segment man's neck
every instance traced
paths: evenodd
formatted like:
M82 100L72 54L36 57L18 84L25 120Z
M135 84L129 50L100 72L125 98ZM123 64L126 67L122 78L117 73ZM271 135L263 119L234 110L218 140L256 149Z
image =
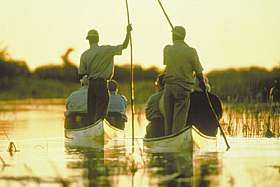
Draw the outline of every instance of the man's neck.
M185 43L184 40L174 40L173 42L174 44L177 43Z
M117 93L117 91L110 91L111 96L112 95L116 95Z
M91 43L90 46L90 48L98 47L99 46L98 43Z

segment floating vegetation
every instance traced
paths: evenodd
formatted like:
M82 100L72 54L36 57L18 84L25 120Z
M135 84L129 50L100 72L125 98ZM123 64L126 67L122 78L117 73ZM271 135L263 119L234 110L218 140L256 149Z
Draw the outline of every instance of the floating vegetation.
M9 151L11 155L12 154L15 152L19 152L19 151L16 147L14 142L10 142L8 148L8 153Z

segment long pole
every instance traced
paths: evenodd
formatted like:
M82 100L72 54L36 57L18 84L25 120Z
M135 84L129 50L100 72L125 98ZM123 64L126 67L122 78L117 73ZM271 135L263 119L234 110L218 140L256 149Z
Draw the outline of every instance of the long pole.
M224 132L220 124L216 114L214 110L208 94L206 90L205 93L205 95L208 101L209 107L210 107L212 112L215 117L215 118L217 125L219 128L224 139L227 146L227 150L231 148L230 147ZM174 27L164 8L160 0L158 0L158 2L165 16L168 21L169 24L173 31Z
M174 27L172 23L165 10L160 0L158 0L158 2L165 16L168 21L169 24L173 31Z
M131 106L132 122L132 153L134 153L134 137L135 139L134 130L134 112L135 114L134 105L134 75L133 58L133 49L132 36L130 32L130 60L131 76L131 91ZM130 23L131 25L130 19L130 15L129 11L128 0L126 0L127 19L129 25Z
M224 132L219 122L219 120L215 111L212 104L209 96L207 91L205 90L204 92L208 102L210 109L211 110L213 115L214 115L216 123L218 127L219 128L222 135L225 141L227 148L228 151L230 148L230 146L228 142Z

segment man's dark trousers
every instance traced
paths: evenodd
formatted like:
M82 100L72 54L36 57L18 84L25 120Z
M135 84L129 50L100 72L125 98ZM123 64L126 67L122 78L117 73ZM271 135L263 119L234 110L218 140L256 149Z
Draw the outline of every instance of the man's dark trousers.
M89 122L91 123L95 122L100 119L104 119L106 117L109 100L109 94L106 80L105 80L101 78L93 79L91 78L89 81L88 95L87 106L88 106Z

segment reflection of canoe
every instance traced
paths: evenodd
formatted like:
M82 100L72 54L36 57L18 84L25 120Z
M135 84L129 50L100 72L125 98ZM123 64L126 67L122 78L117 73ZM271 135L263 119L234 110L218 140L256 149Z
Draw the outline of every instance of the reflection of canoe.
M103 147L103 145L114 144L118 141L119 142L125 141L124 140L124 131L117 128L113 126L106 120L99 120L93 124L84 127L78 128L66 128L65 126L65 138L69 141L74 145L77 145L91 147Z
M156 152L186 152L184 151L191 152L203 151L207 152L216 151L217 149L217 136L208 136L200 132L196 127L192 126L188 126L180 131L178 133L167 136L155 138L144 138L143 142L144 144L144 150L147 152L155 153Z

